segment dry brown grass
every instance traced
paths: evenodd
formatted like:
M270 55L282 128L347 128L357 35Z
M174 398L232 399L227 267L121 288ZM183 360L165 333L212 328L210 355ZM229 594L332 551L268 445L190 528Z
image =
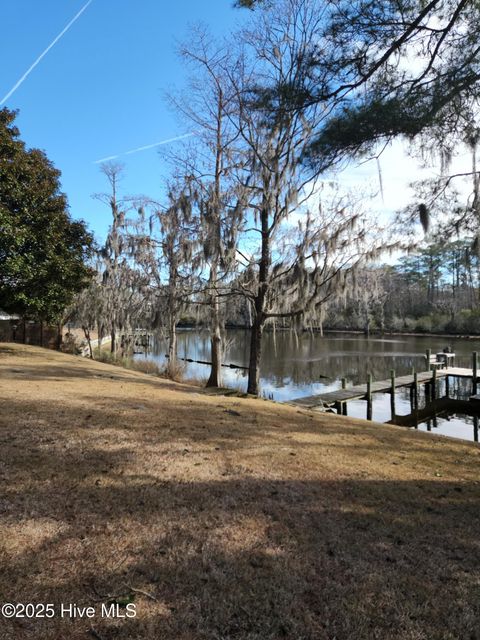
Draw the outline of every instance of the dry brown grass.
M12 602L63 602L97 606L111 596L136 598L137 618L122 620L0 620L1 640L119 639L350 640L473 640L479 638L480 596L479 446L388 426L329 415L317 415L266 401L208 396L197 389L108 365L30 347L0 345L0 483L0 600Z

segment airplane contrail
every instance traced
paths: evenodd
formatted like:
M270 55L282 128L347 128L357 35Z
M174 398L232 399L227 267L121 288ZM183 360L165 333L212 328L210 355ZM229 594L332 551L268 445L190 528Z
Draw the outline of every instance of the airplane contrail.
M39 56L13 87L4 97L0 102L0 106L4 104L26 79L29 75L45 56L65 34L78 19L93 1L94 0L89 0L70 21L65 27Z
M185 134L171 138L155 143L139 147L122 153L104 158L94 161L94 164L97 164L111 160L113 160L125 155L129 155L138 152L154 148L155 147L173 142L195 135L195 132L192 132Z

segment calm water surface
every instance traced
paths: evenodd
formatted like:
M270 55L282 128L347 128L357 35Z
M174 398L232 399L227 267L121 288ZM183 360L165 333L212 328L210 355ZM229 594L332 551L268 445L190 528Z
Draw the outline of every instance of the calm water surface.
M274 333L268 332L264 336L261 370L261 394L276 401L285 401L341 388L341 379L346 377L348 385L365 383L369 372L375 380L389 379L391 369L395 369L397 376L411 373L414 366L417 371L425 371L425 352L428 347L433 353L440 352L448 345L456 354L456 366L471 367L471 351L480 351L480 340L444 337L391 336L383 337L376 336L368 338L362 335L346 334L328 334L323 337L317 334L304 333L299 335L278 331ZM210 361L210 344L208 332L196 330L179 330L178 353L180 357ZM229 330L227 336L225 362L247 367L249 348L249 332L242 330ZM438 418L435 433L473 440L473 418L466 416L452 416L448 418ZM223 385L245 391L247 384L247 371L223 368ZM386 394L374 394L373 419L382 422L390 420L390 396ZM186 378L207 380L209 372L208 365L186 363ZM407 389L399 389L397 393L397 413L401 415L410 413L409 393ZM165 365L166 343L158 338L152 353L147 356ZM348 412L350 416L366 418L366 403L362 401L348 402ZM469 380L455 385L453 397L468 397L471 393ZM419 425L420 429L428 429L426 425ZM440 396L444 392L440 385Z

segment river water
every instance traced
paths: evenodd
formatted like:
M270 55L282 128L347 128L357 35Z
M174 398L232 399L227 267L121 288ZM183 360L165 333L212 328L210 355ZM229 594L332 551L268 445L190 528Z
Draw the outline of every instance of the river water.
M385 380L390 378L390 372L393 368L398 376L411 373L414 366L418 372L426 370L425 352L428 347L434 353L442 351L448 345L456 355L455 366L471 368L472 351L480 349L480 340L447 337L421 336L373 336L369 338L358 334L337 334L329 333L322 337L317 333L304 333L296 335L290 332L278 331L264 333L261 367L261 392L263 396L281 402L341 388L341 378L347 378L347 385L366 383L367 374L371 373L374 380ZM178 332L178 357L210 361L210 343L207 331L183 329ZM246 367L248 363L249 343L249 332L244 330L228 330L224 362ZM451 416L437 418L435 432L464 439L473 440L473 418L469 416ZM386 394L373 394L373 419L382 422L390 420L390 396ZM246 370L223 368L223 385L245 391L247 384ZM185 378L207 381L210 366L195 363L185 363ZM402 415L410 413L409 389L398 389L396 396L397 414ZM146 357L156 360L161 366L165 364L166 343L159 338L154 345L153 352ZM450 384L454 392L453 397L466 398L472 393L470 380ZM366 418L366 403L360 400L347 403L350 416ZM419 429L427 429L427 424L421 424ZM439 383L441 396L443 383Z

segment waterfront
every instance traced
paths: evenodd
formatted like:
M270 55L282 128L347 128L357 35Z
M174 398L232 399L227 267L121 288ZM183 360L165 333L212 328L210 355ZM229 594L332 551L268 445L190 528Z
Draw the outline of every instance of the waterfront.
M287 402L292 399L338 389L341 385L341 379L346 378L348 385L358 384L366 381L369 372L375 380L389 379L391 369L395 369L398 376L410 373L414 367L419 371L426 370L425 352L428 347L434 353L448 346L456 353L456 366L470 367L472 353L480 342L476 340L443 336L373 336L368 338L360 334L328 334L321 336L317 333L307 333L297 334L278 331L265 333L261 369L261 392L263 396L281 402ZM178 333L178 351L179 357L208 361L210 357L209 332L182 328ZM228 330L224 361L245 367L248 363L249 332L244 330ZM432 427L436 433L473 440L473 419L469 416L437 417L437 427ZM223 385L245 391L247 379L245 370L223 367ZM390 399L388 394L375 394L373 404L373 419L382 423L390 419ZM185 362L185 378L207 381L209 369L207 365ZM410 412L409 389L400 389L397 393L397 414L402 415ZM158 337L149 356L161 364L165 363L166 343ZM362 401L348 402L348 415L365 418L366 403ZM452 386L453 397L469 397L469 381L457 381ZM419 429L427 429L427 424L420 424ZM441 395L443 382L438 389Z

